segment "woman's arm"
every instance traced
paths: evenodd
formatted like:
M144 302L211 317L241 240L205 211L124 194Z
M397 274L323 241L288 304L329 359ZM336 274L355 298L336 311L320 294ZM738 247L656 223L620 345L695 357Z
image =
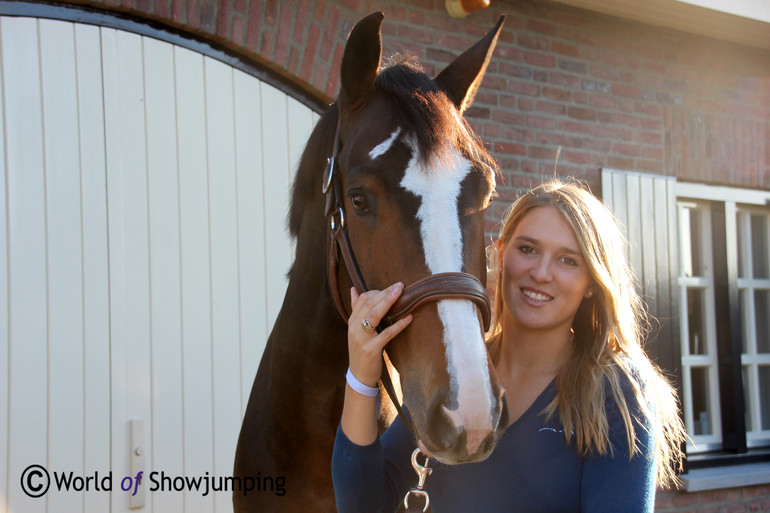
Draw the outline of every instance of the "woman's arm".
M608 419L609 439L614 452L603 456L593 455L587 457L584 464L582 481L581 510L586 513L612 513L622 511L626 513L652 513L654 509L656 485L656 467L654 443L654 421L650 408L642 409L627 381L621 386L632 419L636 438L637 452L630 458L625 425L617 403L609 392L605 403Z
M411 465L411 453L415 446L415 440L400 418L396 418L385 434L371 445L361 446L354 444L338 429L332 461L332 473L338 513L376 513L380 512L392 513L403 499L406 492L417 480Z
M377 406L379 398L357 392L351 385L351 380L356 383L356 388L375 389L382 372L382 352L386 344L412 321L410 314L379 333L374 332L369 326L377 326L404 289L403 284L397 283L382 291L369 291L359 296L355 289L351 289L351 303L352 311L348 324L348 337L350 373L346 387L342 416L335 443L332 465L332 475L339 512L375 511L381 506L385 492L386 466L381 444L378 439Z

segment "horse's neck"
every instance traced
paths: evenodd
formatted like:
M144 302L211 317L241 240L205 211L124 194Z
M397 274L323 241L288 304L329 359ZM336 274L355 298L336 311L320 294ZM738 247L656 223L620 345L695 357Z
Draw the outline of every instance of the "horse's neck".
M311 429L328 430L329 426L319 425L319 417L316 412L322 413L322 418L329 418L330 408L336 414L341 405L345 369L347 365L346 325L337 312L328 289L326 262L326 236L321 226L307 237L298 237L297 259L292 269L285 299L266 349L269 364L265 371L269 373L269 392L273 407L292 414L276 416L276 422L285 428L289 424L295 429ZM331 423L336 427L337 418Z

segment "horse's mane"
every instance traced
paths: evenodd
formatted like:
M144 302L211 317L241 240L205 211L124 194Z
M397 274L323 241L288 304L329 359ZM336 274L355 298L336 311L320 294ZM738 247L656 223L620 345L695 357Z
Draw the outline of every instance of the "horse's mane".
M475 166L484 165L496 170L496 165L468 124L457 112L451 101L430 77L424 73L416 59L395 54L380 72L375 82L375 90L380 92L391 101L398 123L417 144L421 158L426 159L437 154L446 140L452 141Z
M476 167L488 168L492 174L497 170L496 164L465 120L457 114L452 102L430 77L424 73L416 60L396 55L380 72L374 84L375 94L381 95L392 103L398 125L404 128L405 133L415 141L421 158L428 159L439 152L440 146L449 138ZM327 160L331 153L339 113L335 102L326 110L313 130L300 160L293 188L289 219L290 234L297 237L305 205L313 199L313 195L321 196L321 180Z
M338 110L335 102L324 112L314 128L310 136L301 156L292 188L292 194L289 215L289 229L292 237L298 236L304 209L316 195L319 200L322 196L321 183L327 160L332 154L332 150L338 117Z

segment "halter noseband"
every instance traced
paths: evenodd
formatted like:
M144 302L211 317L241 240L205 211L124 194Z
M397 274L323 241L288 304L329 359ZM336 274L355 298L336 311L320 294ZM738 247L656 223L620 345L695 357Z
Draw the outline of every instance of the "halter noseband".
M351 246L346 226L342 199L341 182L335 167L340 148L340 122L341 116L338 111L338 121L333 146L333 155L328 159L324 174L322 191L326 196L325 215L329 220L331 239L328 273L329 286L337 308L343 319L347 322L349 315L344 306L338 284L339 254L341 254L353 284L360 294L368 290ZM487 291L479 279L469 273L455 272L448 272L431 275L405 287L401 295L383 319L380 329L394 323L427 302L449 299L469 299L477 305L481 313L485 331L489 330L490 320L490 303Z

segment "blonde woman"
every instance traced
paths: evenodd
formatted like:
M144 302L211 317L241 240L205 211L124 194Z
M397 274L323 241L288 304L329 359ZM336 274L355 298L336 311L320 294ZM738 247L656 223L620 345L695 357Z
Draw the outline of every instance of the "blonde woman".
M506 394L510 425L490 457L483 462L451 466L430 462L434 469L426 486L435 512L653 512L656 486L674 482L681 462L680 446L684 436L674 391L642 349L646 319L623 253L624 240L612 215L600 201L575 182L550 181L521 196L508 210L489 260L496 270L495 316L488 338L489 354ZM414 481L408 458L415 442L398 419L380 439L375 431L375 400L348 389L332 464L339 513L351 511L392 511ZM352 375L369 380L379 375L379 353L403 325L375 336L351 329L349 336ZM377 321L399 295L400 286L355 297L351 326L359 317Z

